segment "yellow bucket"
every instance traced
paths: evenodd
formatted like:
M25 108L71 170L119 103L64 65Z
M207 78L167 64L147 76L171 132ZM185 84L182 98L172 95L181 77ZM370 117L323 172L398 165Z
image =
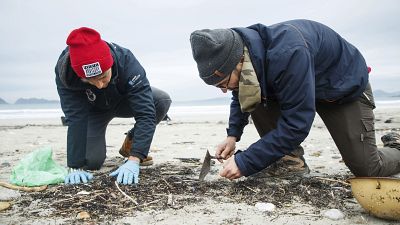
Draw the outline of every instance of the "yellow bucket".
M377 217L392 220L400 220L400 179L385 177L357 177L348 179L351 185L353 195L362 207L371 214Z

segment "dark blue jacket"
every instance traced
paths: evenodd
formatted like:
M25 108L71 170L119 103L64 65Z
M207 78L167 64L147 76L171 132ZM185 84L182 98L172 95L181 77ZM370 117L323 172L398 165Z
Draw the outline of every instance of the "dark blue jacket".
M365 89L368 82L368 72L364 58L356 48L327 26L316 22L304 20L295 20L268 26L257 24L244 28L233 28L239 33L249 50L251 60L260 83L263 99L275 99L280 105L281 115L277 123L277 127L252 145L245 151L235 155L235 160L242 174L246 176L253 174L263 169L298 147L300 143L304 141L310 130L315 114L317 101L330 101L339 104L356 100ZM248 122L249 113L241 113L237 92L233 92L229 125L227 132L229 136L236 136L239 141L244 127Z
M91 113L98 112L105 112L115 110L118 104L123 100L128 100L130 107L135 119L135 125L133 131L133 135L135 139L130 154L142 159L147 156L154 133L156 124L155 121L155 109L150 85L143 68L131 52L127 49L112 43L109 43L114 62L112 68L112 77L110 82L106 88L102 89L97 89L96 87L81 81L72 69L70 62L68 46L61 54L55 68L57 89L60 97L61 105L63 111L66 117L68 126L67 145L67 161L68 167L75 168L79 168L85 165L86 147L88 117Z

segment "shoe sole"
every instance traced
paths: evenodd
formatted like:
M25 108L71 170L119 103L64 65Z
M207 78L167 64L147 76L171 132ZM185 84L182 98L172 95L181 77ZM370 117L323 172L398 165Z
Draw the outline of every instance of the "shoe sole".
M153 160L147 160L149 161L145 161L141 163L140 162L140 166L150 166L154 164Z

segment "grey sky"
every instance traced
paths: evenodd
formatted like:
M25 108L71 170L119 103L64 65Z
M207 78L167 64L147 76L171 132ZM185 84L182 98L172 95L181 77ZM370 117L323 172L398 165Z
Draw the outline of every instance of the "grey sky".
M54 66L60 53L66 46L65 41L70 31L81 26L92 27L100 32L104 40L114 42L130 49L144 66L151 84L169 92L174 101L220 97L224 96L220 91L203 83L198 76L196 65L192 58L189 40L190 33L196 29L247 26L255 23L272 24L287 20L303 18L319 21L331 27L360 50L373 70L370 78L373 88L394 91L400 90L400 3L396 0L360 0L310 1L282 0L278 1L192 0L145 1L65 0L1 0L0 5L0 66L1 72L0 97L12 103L19 97L36 97L52 99L58 99L54 79Z

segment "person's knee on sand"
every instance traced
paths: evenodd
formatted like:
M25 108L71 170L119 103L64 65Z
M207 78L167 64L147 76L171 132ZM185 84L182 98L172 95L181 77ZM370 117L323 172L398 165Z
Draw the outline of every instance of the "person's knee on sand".
M354 161L350 160L345 161L346 165L355 176L360 177L380 177L389 176L400 172L400 161L393 161L385 160L385 158L392 158L394 159L399 158L400 150L397 146L400 146L399 139L400 135L391 131L390 133L386 134L381 137L382 142L384 147L382 148L377 148L377 152L379 156L378 160L371 160L371 159L367 161L363 160ZM388 174L387 170L382 168L390 168L391 172ZM394 151L392 150L397 149Z
M156 101L155 100L156 118L156 124L158 124L164 119L168 112L172 101L170 98L166 98L164 99L160 99Z
M160 123L165 117L169 109L172 102L172 101L169 95L165 92L157 88L153 87L152 88L153 96L154 106L155 104L156 118L156 124Z

